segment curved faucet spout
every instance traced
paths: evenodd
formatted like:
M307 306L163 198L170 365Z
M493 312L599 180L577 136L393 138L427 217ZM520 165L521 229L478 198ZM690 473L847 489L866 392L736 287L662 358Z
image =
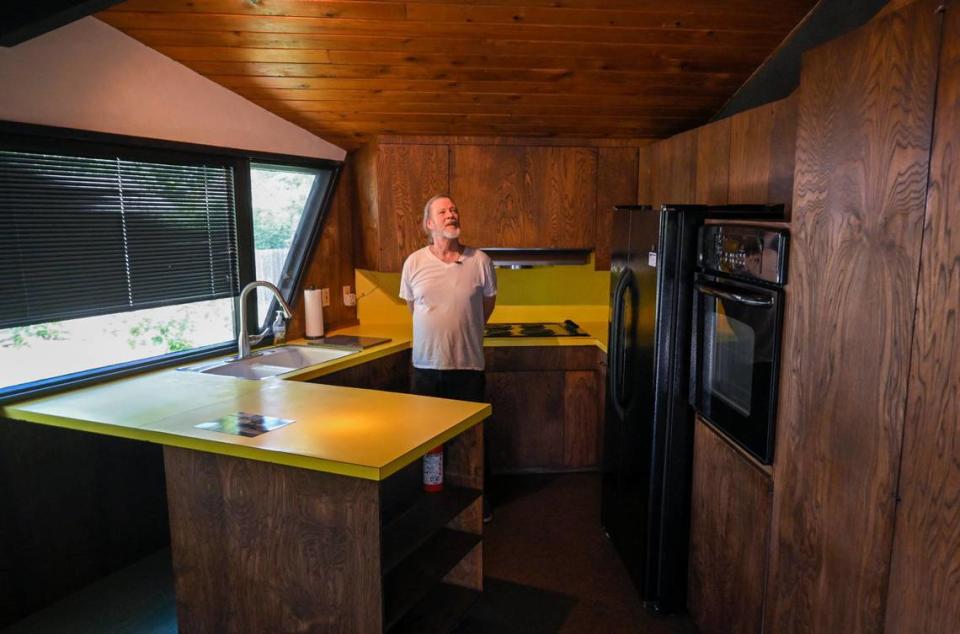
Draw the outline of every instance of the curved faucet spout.
M292 310L276 286L269 282L260 280L256 280L246 285L242 290L240 294L237 309L239 313L238 320L239 324L238 347L238 359L242 359L246 357L250 356L250 337L248 333L246 303L247 297L255 288L260 287L264 288L272 292L277 299L282 311L287 319L292 318Z

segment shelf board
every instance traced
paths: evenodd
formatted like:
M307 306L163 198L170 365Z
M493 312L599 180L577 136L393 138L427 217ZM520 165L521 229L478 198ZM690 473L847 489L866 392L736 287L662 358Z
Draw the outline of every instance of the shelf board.
M481 592L464 587L441 582L418 603L398 622L389 630L389 634L419 634L425 632L450 632L459 623L466 612L479 597Z
M445 485L444 491L436 493L423 493L412 506L385 526L383 531L382 546L382 574L386 575L408 556L415 551L477 499L482 493L476 489Z
M385 629L389 629L403 618L408 612L431 592L449 571L453 569L482 539L479 535L443 528L419 548L400 563L383 579L384 613Z

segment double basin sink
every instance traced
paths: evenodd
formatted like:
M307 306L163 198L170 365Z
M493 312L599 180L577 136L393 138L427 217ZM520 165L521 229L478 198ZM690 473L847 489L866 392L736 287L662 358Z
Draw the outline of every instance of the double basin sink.
M337 359L357 353L360 350L329 347L320 347L296 345L285 345L260 351L242 359L234 358L179 368L180 370L198 372L208 374L226 375L241 378L257 380L265 379Z

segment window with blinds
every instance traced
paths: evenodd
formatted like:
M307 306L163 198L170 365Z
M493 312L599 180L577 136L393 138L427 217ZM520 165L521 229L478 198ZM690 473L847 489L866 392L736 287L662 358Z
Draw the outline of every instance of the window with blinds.
M243 286L257 277L275 281L287 300L292 302L330 203L340 164L334 161L259 153L0 121L0 402L149 368L189 364L191 360L236 350L236 300ZM249 323L271 324L270 298L247 306Z
M236 168L245 164L234 159L120 148L115 153L106 146L48 142L44 148L9 146L0 149L0 297L0 399L17 394L33 394L58 385L80 383L105 374L115 374L213 350L225 350L235 340L234 301L240 289Z
M173 164L0 150L0 258L4 301L0 303L0 328L21 327L73 319L233 297L239 293L234 176L232 166Z

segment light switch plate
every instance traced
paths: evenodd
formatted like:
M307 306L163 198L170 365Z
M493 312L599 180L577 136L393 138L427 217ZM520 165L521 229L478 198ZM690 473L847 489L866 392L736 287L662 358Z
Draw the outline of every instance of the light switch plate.
M321 288L321 307L328 307L330 304L330 293L329 288Z

